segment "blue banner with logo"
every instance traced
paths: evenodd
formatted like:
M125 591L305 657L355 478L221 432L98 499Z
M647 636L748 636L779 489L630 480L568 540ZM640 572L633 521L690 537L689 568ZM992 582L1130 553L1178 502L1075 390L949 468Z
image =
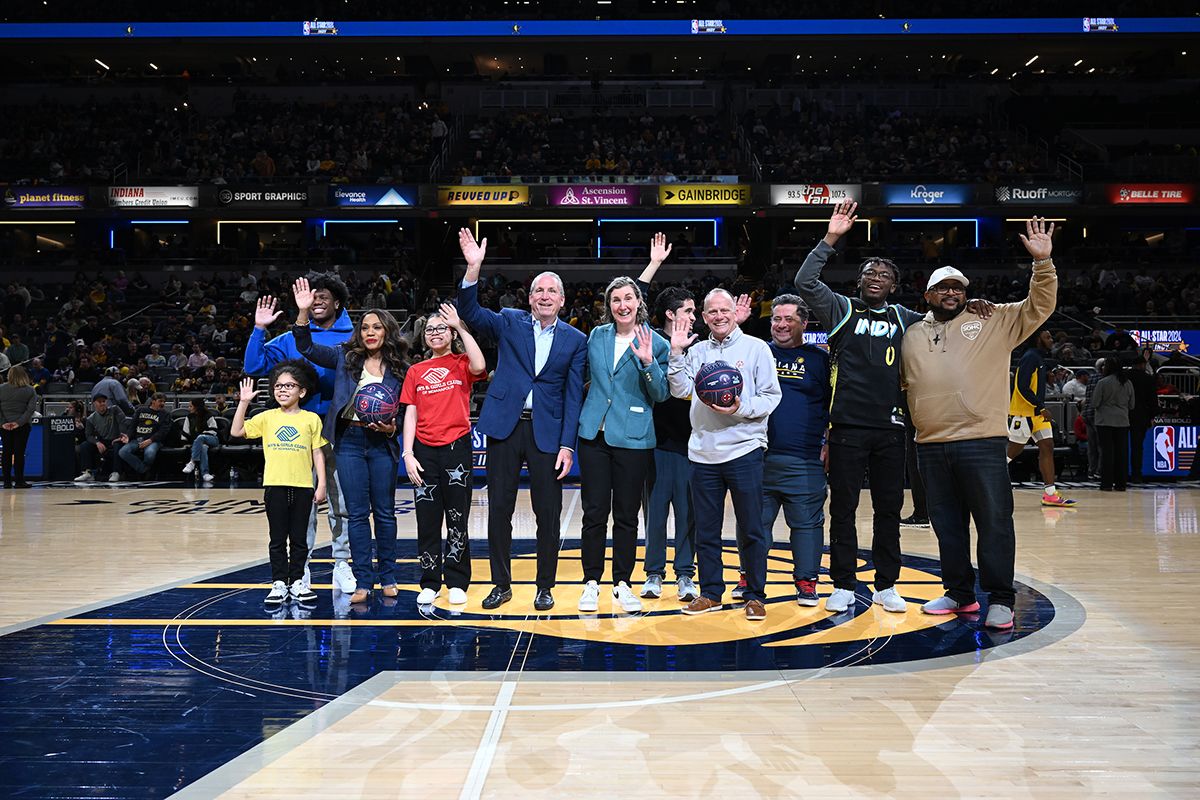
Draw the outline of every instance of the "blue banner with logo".
M975 186L971 184L941 184L923 183L921 184L885 184L881 186L882 195L885 205L895 206L967 205L973 203Z
M390 185L332 185L330 189L330 204L340 207L381 208L409 207L417 204L417 193L415 187Z
M1198 433L1200 429L1195 425L1166 423L1154 425L1146 432L1142 450L1141 474L1150 479L1157 477L1187 477L1191 471L1196 457Z

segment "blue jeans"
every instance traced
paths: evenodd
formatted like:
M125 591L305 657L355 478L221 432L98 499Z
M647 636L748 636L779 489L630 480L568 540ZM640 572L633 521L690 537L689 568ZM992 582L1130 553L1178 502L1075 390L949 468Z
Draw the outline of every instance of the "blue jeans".
M676 577L694 577L695 529L689 490L689 465L687 455L656 448L653 452L655 471L655 477L648 502L644 567L646 575L665 576L668 508L674 506L674 533L675 553L673 568Z
M219 442L218 438L215 434L203 433L196 436L191 445L191 455L190 460L193 462L199 462L201 475L210 473L208 454L209 448L217 446Z
M1013 498L1006 460L1007 440L1004 436L991 438L950 442L917 444L918 466L926 489L929 517L938 540L943 584L946 594L961 605L975 603L975 572L971 562L970 521L974 519L978 535L977 550L981 589L989 595L990 603L1012 607L1015 599L1014 579L1015 537L1013 518Z
M725 588L722 538L722 526L726 493L730 495L735 513L738 549L748 582L743 599L764 601L767 558L770 543L762 524L763 449L756 449L750 453L722 464L690 463L690 480L696 532L696 546L702 595L720 603Z
M152 465L160 448L160 443L152 442L143 449L139 447L139 442L131 441L120 448L118 452L120 459L128 464L137 474L144 474L148 472Z
M372 589L377 581L382 586L394 585L397 522L395 514L395 494L397 479L397 461L393 458L385 436L361 427L349 426L340 434L335 447L339 476L349 518L349 541L354 575L360 589ZM372 515L374 519L375 556L379 559L377 568L372 559Z
M790 532L790 541L793 559L793 579L798 580L817 580L824 541L824 505L826 497L826 479L823 465L819 457L806 459L795 455L768 452L764 460L763 475L763 499L762 520L768 542L772 541L771 533L781 506Z

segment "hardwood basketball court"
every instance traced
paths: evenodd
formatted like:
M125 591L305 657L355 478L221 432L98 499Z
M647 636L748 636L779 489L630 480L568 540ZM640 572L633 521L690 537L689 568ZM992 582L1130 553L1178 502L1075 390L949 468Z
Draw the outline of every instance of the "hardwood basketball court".
M1017 628L1004 636L985 631L977 619L922 616L918 604L938 594L935 539L928 530L904 529L905 570L899 587L911 606L902 616L869 606L869 584L860 582L858 607L838 617L794 604L784 523L776 524L767 621L747 623L738 608L693 619L680 616L672 584L638 616L615 613L605 592L597 615L579 615L578 491L567 489L556 609L540 615L532 610L532 560L515 559L515 600L491 615L478 605L489 588L485 545L486 490L477 489L472 519L475 577L466 608L416 608L415 522L409 490L397 493L401 540L401 597L359 611L330 593L328 547L314 564L315 611L264 612L266 533L257 489L55 484L0 495L0 705L3 796L192 797L915 797L1194 797L1200 794L1200 634L1190 622L1200 555L1199 491L1186 484L1135 487L1123 495L1063 484L1079 509L1041 508L1037 491L1017 489ZM522 491L515 534L531 553L532 513ZM860 546L870 528L866 495L859 516ZM736 553L728 547L726 576L735 581Z

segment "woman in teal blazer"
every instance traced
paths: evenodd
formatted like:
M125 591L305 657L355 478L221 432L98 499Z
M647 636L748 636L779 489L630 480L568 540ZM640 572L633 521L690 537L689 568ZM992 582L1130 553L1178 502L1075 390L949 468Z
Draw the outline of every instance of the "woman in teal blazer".
M636 556L637 528L642 491L656 442L652 406L670 396L666 376L670 347L667 341L649 328L646 305L634 280L618 276L605 290L604 324L594 328L588 339L589 389L580 414L578 452L583 510L581 555L585 584L578 607L581 612L598 612L599 582L603 574L609 514L613 521L613 562L612 569L614 605L627 612L641 611L641 602L629 587Z

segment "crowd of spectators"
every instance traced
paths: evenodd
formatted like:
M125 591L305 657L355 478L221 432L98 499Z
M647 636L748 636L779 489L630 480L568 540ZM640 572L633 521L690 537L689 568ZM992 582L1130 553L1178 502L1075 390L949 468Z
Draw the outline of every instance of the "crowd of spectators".
M735 134L711 116L682 116L656 117L648 111L609 116L566 117L558 111L509 113L475 120L464 126L464 137L451 158L457 177L479 175L500 176L548 174L600 178L610 176L644 176L660 182L688 175L735 175L741 172Z
M220 184L265 180L293 180L303 182L390 182L426 180L434 148L446 134L446 124L435 111L399 103L346 97L327 102L279 102L240 93L230 114L197 113L181 104L167 106L135 100L76 106L48 103L30 107L0 107L9 124L0 133L0 174L13 181L107 182L119 166L141 180Z
M235 393L257 298L271 294L288 309L293 274L263 271L258 277L243 269L240 273L209 273L186 282L174 275L153 286L142 273L80 274L69 285L53 286L13 281L0 294L0 372L12 364L24 364L40 394L85 393L105 375L119 379L134 407L156 391L221 396ZM1108 265L1068 271L1061 278L1058 322L1052 327L1054 359L1065 365L1089 364L1099 353L1138 353L1138 343L1125 331L1111 332L1096 316L1119 315L1127 309L1145 324L1173 317L1200 317L1200 273L1185 271L1118 270ZM444 286L425 285L406 271L342 271L351 297L351 308L381 307L427 314L451 298ZM767 338L770 300L791 287L793 267L781 264L770 267L760 278L723 278L709 271L694 271L675 284L687 287L699 298L718 285L749 296L757 312L746 325L750 332ZM566 284L565 321L587 334L601 320L604 282L577 281ZM533 273L517 275L496 271L482 281L479 303L491 309L528 307L527 287ZM1027 292L1027 274L973 275L972 294L997 302L1019 301ZM904 273L894 299L916 309L923 309L924 269ZM841 282L829 277L834 290L854 294L853 277ZM1169 365L1195 364L1182 354L1174 354ZM289 315L285 313L270 335L285 331ZM1166 356L1155 356L1157 367Z
M790 109L776 108L764 113L749 112L742 122L753 151L763 168L763 180L865 181L912 175L935 175L944 180L969 181L997 181L1021 175L1046 173L1050 168L1035 148L1020 145L1010 131L998 130L980 117L958 117L944 113L924 113L871 107L837 108L827 101L807 101L797 96Z

